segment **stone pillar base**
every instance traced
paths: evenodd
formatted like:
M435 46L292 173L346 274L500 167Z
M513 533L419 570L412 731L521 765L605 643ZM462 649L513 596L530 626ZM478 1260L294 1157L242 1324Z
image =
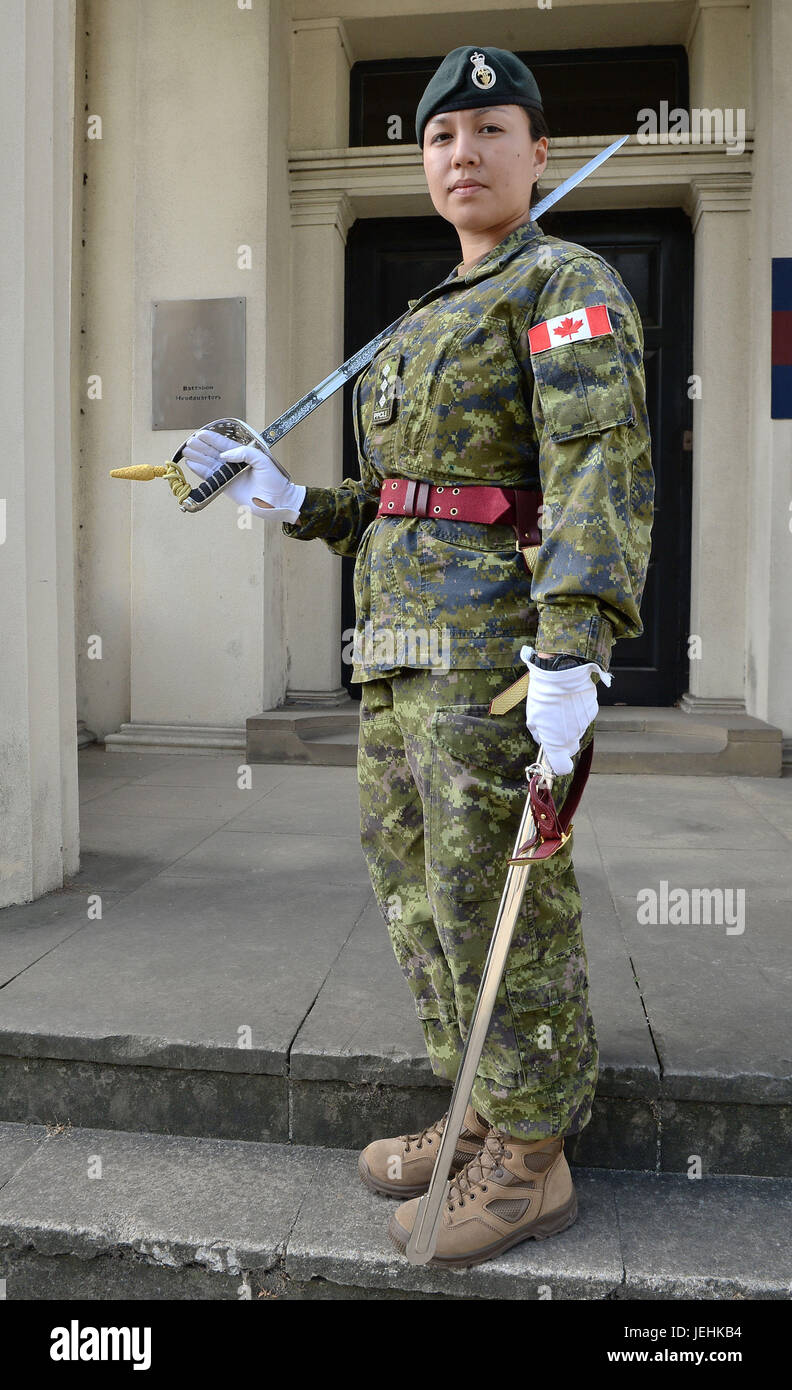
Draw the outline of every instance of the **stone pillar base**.
M728 697L706 697L687 692L681 696L677 707L687 713L696 714L713 714L746 713L745 701L741 699Z
M287 688L285 700L285 706L332 707L354 703L345 687L338 687L330 691L322 691Z
M106 735L104 742L105 748L112 752L136 752L182 754L200 754L223 753L230 751L246 751L246 733L244 728L214 726L124 723L118 732Z

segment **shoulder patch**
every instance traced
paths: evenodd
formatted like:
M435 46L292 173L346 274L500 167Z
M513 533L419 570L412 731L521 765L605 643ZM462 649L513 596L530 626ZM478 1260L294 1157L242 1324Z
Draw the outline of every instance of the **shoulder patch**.
M528 332L531 355L537 354L557 345L602 336L613 332L607 306L603 304L573 309L534 325Z
M623 355L616 335L610 326L597 326L597 318L590 327L587 316L600 311L607 316L605 305L571 312L546 321L529 330L531 342L531 365L544 417L544 425L553 441L561 441L599 432L621 424L631 425L635 419L635 410ZM540 329L548 338L554 325L563 328L558 342L547 342L545 336L532 337Z

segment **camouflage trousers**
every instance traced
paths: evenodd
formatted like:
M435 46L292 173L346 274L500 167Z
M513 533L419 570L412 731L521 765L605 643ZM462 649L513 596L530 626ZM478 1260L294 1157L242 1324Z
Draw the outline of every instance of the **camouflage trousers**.
M489 715L489 700L526 671L522 663L514 669L457 669L445 672L407 668L362 683L358 761L361 837L374 891L398 961L411 989L434 1074L453 1082L458 1069L527 792L526 768L539 752L526 726L524 697L507 714ZM588 968L581 927L581 898L571 858L574 835L550 859L532 866L471 1098L484 1119L528 1140L581 1131L590 1119L598 1071L598 1043L588 1004ZM555 806L562 808L573 773L553 780ZM593 721L581 741L584 748L593 736Z

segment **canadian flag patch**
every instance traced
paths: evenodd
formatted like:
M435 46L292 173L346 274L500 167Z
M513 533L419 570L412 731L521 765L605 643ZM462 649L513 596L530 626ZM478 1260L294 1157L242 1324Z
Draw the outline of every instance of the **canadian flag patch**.
M592 306L572 310L537 324L529 330L530 352L536 354L559 344L593 338L613 332L606 304Z

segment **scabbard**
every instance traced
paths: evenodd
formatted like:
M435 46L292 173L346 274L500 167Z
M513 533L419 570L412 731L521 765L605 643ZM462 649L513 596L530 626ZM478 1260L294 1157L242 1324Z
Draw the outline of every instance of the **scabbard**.
M462 1057L453 1090L449 1109L428 1190L420 1199L413 1228L406 1249L406 1258L415 1264L426 1264L434 1254L445 1201L450 1170L485 1041L532 865L538 856L530 857L524 853L527 846L541 840L534 818L535 794L540 775L549 791L553 775L540 747L536 764L525 770L529 780L529 789L507 875Z
M454 1086L448 1113L428 1190L421 1198L405 1255L413 1264L425 1264L434 1256L451 1167L487 1034L532 865L549 857L565 844L572 829L572 818L588 777L593 757L593 737L582 751L560 813L556 810L552 796L553 773L540 745L536 762L526 769L528 793L512 855L508 862L506 879L460 1065Z

